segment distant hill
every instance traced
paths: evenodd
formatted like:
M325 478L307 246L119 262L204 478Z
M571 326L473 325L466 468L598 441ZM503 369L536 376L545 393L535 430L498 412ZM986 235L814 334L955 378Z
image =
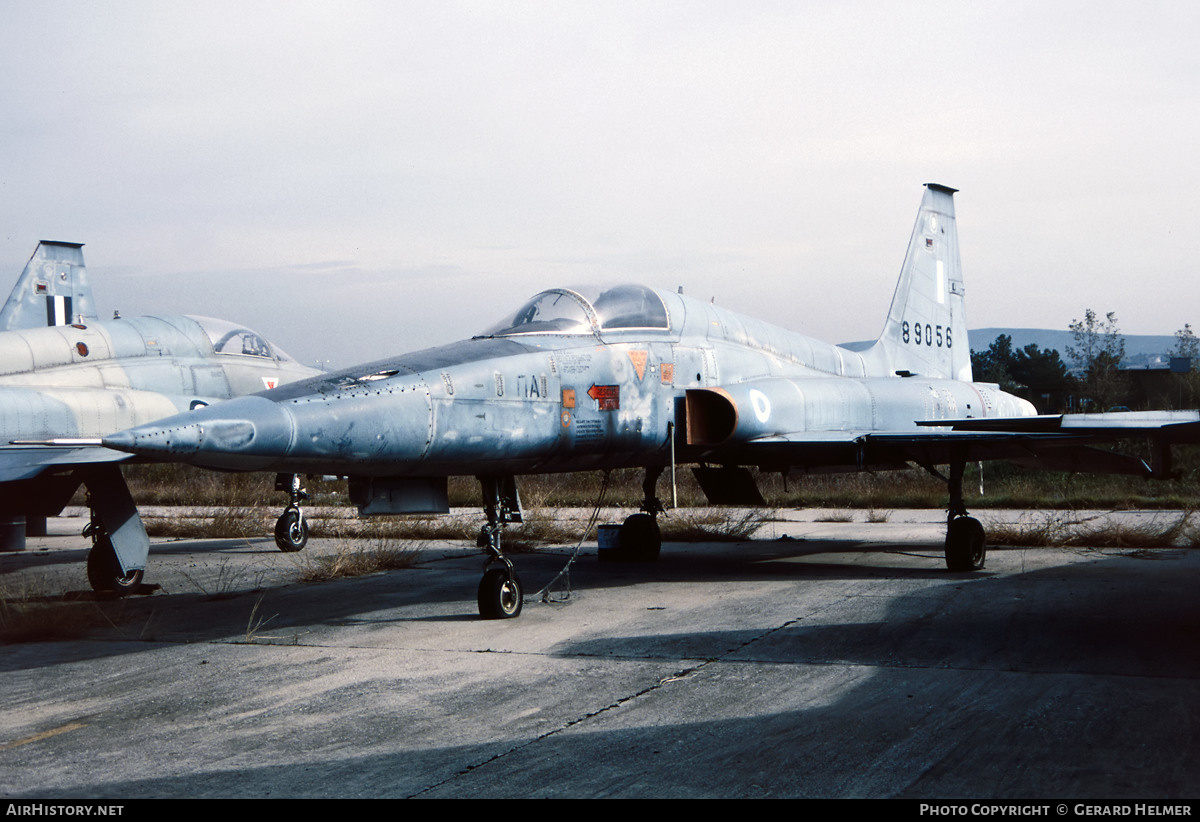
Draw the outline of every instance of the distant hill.
M1000 334L1011 335L1013 348L1018 351L1032 342L1042 349L1057 349L1065 363L1067 361L1066 348L1075 343L1072 332L1064 330L1015 328L986 328L967 331L972 351L986 351ZM1125 358L1122 363L1127 366L1145 365L1156 357L1165 357L1176 345L1175 335L1125 335Z
M1042 350L1055 349L1070 367L1065 348L1075 343L1072 332L1064 330L1018 328L985 328L968 331L971 351L986 351L999 335L1006 334L1011 337L1014 350L1019 350L1032 342ZM1164 357L1176 347L1175 335L1125 335L1126 354L1123 364L1127 366L1144 366L1157 357ZM841 345L852 350L860 351L870 346L874 341L855 341Z

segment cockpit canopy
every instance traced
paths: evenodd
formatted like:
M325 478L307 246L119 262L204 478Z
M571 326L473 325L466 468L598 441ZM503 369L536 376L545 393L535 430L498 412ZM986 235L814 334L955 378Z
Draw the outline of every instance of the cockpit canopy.
M527 334L591 334L600 332L633 329L670 330L669 316L663 301L652 289L637 284L627 284L602 289L594 286L547 290L533 297L515 312L486 330L480 336L488 337Z
M213 346L215 353L223 355L237 355L293 362L293 358L277 347L271 344L257 332L224 320L206 317L190 316L206 334Z

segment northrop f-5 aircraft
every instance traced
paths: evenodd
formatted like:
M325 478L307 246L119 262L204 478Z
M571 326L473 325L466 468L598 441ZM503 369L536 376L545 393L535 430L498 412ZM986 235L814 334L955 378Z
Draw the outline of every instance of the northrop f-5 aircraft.
M259 391L319 372L299 364L252 330L221 320L186 316L133 317L99 321L94 310L80 243L40 242L0 313L0 444L0 494L0 518L4 523L2 542L9 551L24 545L26 520L33 522L60 512L82 482L88 489L93 518L87 529L94 543L88 562L89 581L96 590L128 591L140 584L149 542L117 464L130 456L95 446L97 437L218 401ZM54 436L65 449L32 444Z
M1195 437L1197 415L1038 417L1029 402L972 379L952 188L928 183L882 336L861 353L817 341L676 293L636 285L545 290L474 338L321 376L107 436L103 445L139 455L221 469L345 475L361 514L447 512L447 475L475 475L482 484L486 519L480 539L495 561L478 586L479 610L484 617L516 617L522 604L521 582L501 548L501 528L520 517L515 475L637 466L646 469L642 510L622 525L618 550L629 558L654 558L659 550L657 482L664 469L677 463L700 464L701 485L714 503L757 496L749 465L770 471L872 469L915 463L946 480L950 492L945 558L951 570L968 571L984 566L984 528L966 512L961 489L966 462L998 458L1040 462L1050 466L1151 473L1145 462L1086 447L1087 442L1120 435L1153 433L1169 455L1168 442Z

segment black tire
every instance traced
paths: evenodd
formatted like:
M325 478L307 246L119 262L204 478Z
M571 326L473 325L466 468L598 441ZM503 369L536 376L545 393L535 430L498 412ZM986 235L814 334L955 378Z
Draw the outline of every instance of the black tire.
M480 617L487 619L508 619L517 617L521 612L523 604L523 591L519 578L514 574L510 575L507 568L497 567L486 571L479 585L477 598Z
M983 527L979 521L971 517L963 517L952 519L948 526L945 547L945 557L948 570L958 572L967 572L980 570L984 567L986 556L985 534Z
M287 553L300 551L305 547L309 534L307 522L296 509L287 509L278 519L275 525L274 532L275 542L280 550Z
M118 596L125 596L135 591L141 586L144 574L143 570L135 570L125 574L122 569L110 540L107 536L103 536L93 546L88 555L87 562L87 576L93 590L102 593L112 593Z
M633 562L650 562L658 559L661 549L661 533L655 517L647 513L639 513L630 516L621 526L618 536L618 553L620 559Z

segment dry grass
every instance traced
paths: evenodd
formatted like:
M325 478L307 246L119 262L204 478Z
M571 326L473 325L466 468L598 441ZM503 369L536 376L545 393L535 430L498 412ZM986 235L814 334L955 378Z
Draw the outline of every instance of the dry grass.
M1200 547L1200 529L1194 521L1193 512L1189 511L1179 515L1159 515L1145 522L1125 522L1109 517L1082 520L1058 513L1045 513L1028 522L1016 523L988 523L987 528L988 542L992 544L1019 547L1157 548L1170 547Z
M274 491L274 475L262 473L229 473L208 471L190 466L171 464L142 464L123 467L123 473L138 506L155 505L215 506L230 508L265 506L287 498L285 494Z
M277 511L265 507L257 508L243 505L219 510L211 516L169 517L143 516L143 521L149 536L180 539L193 538L224 539L252 539L272 534Z
M259 591L263 589L267 573L265 569L238 567L226 558L219 563L215 574L210 574L206 577L198 573L180 572L183 577L209 600L226 599L247 591Z
M732 516L727 512L710 510L693 513L675 513L659 519L661 535L664 541L683 542L732 542L749 540L763 526L767 519L765 512L756 509Z
M311 510L306 514L311 538L397 540L474 541L483 522L482 514L419 516L374 517L363 518L356 516L351 508L314 515ZM241 506L207 516L179 517L143 516L148 534L153 537L225 539L255 539L271 537L279 509L269 507L257 508ZM506 526L504 534L505 543L520 551L520 545L533 546L577 540L573 524L557 522L550 510L530 508L524 512L525 522Z
M1176 465L1183 478L1169 481L1149 481L1127 476L1081 475L1022 469L1002 463L988 463L983 470L984 494L979 494L980 474L976 464L968 464L964 482L968 507L1129 509L1134 508L1200 508L1200 449L1177 449ZM794 475L785 481L779 474L753 472L768 507L864 508L868 509L941 508L946 505L946 484L919 469L880 472ZM137 504L275 508L282 510L286 495L273 490L273 474L230 474L172 465L136 465L123 468ZM517 478L527 508L592 507L599 494L603 473L595 471ZM641 503L641 471L637 469L613 470L605 505L637 508ZM314 478L304 480L313 505L346 505L345 483ZM480 507L479 483L470 477L450 477L448 489L452 507ZM708 503L690 470L678 471L679 507L702 507ZM665 478L658 484L661 498L670 499L670 486Z
M414 565L419 555L419 547L412 544L401 545L386 539L376 539L365 545L359 542L342 542L334 553L323 555L303 554L296 556L300 566L298 581L308 583L325 582L342 578L362 576L388 570L408 568Z
M480 518L454 515L442 516L418 516L361 518L352 514L345 518L309 518L310 536L318 538L392 540L418 540L443 541L474 540L480 526Z
M4 588L0 589L0 644L63 640L81 638L100 628L116 626L124 617L125 600L106 601L70 599L48 593L51 586L41 581L24 578L5 581Z
M814 522L835 523L846 523L854 521L854 514L850 511L836 511L821 515L814 518Z
M0 601L0 643L7 644L74 639L84 637L93 630L109 624L96 602L30 601L11 601L6 598Z

